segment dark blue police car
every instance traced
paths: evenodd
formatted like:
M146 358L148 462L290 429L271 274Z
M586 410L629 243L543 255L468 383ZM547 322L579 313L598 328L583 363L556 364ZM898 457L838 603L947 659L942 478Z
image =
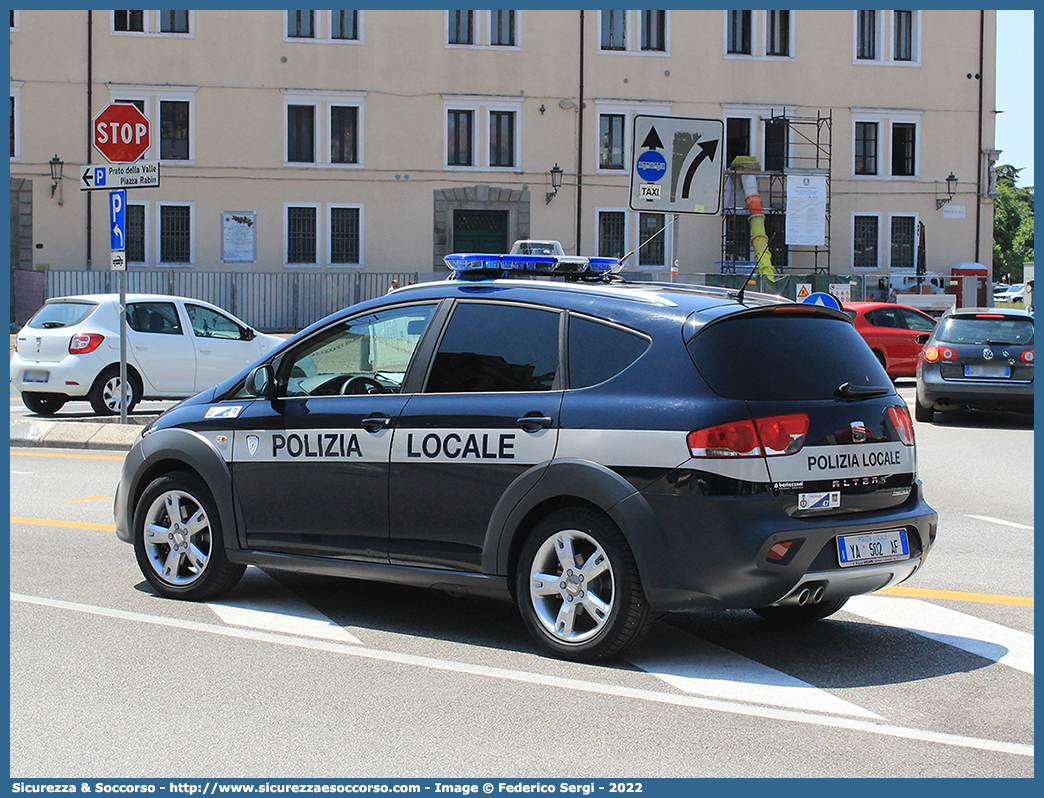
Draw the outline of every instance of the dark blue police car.
M749 608L775 621L811 621L835 613L849 598L905 580L921 566L936 536L937 515L925 502L917 476L913 424L889 379L844 312L724 289L620 280L604 260L533 256L449 256L459 279L408 287L337 313L305 329L249 370L172 408L146 429L126 459L114 506L119 538L133 544L139 566L152 587L162 596L203 601L232 589L248 565L470 592L517 601L525 625L543 646L565 659L594 660L618 654L641 638L652 618L666 612ZM562 280L490 279L515 271L566 277Z

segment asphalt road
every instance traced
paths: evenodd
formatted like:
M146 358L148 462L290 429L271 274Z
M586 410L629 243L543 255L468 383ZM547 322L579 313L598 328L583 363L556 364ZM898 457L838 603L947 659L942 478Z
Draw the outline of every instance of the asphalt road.
M1000 414L970 414L917 425L920 473L940 518L939 540L924 569L897 590L852 601L832 619L799 629L781 629L746 611L667 617L625 661L580 666L551 659L537 652L512 605L424 590L250 570L240 585L219 603L185 603L156 598L136 567L132 550L112 533L111 503L122 459L118 453L22 449L11 453L11 777L595 777L1027 777L1033 775L1033 420Z

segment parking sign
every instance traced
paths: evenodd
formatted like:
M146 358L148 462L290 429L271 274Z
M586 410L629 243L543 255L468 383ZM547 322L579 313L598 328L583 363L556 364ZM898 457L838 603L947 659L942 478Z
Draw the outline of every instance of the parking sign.
M125 223L126 191L122 189L109 192L111 251L121 251L126 249Z

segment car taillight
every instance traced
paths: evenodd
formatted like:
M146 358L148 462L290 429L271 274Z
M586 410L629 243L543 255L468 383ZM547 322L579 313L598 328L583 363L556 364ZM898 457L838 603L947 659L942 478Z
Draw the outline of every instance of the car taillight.
M809 424L809 417L804 414L791 414L731 422L690 432L687 439L692 457L743 457L776 456L795 453L803 447Z
M105 340L103 335L91 333L79 333L72 336L68 350L70 354L85 354L93 351Z
M909 411L906 407L897 407L893 406L888 408L887 413L895 428L899 436L902 443L907 446L913 446L915 442L914 427L910 416Z
M955 351L946 347L928 346L923 350L922 355L925 361L934 362L938 360L947 361L952 361L958 359Z
M1034 350L1025 350L1020 356L1020 361L1027 363L1034 363Z

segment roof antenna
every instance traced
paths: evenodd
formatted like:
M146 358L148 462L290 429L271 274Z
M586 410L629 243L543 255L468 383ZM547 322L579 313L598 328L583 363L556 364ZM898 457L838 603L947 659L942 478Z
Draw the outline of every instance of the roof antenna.
M770 251L772 241L775 236L774 232L769 238L764 251L757 257L751 270L748 274L741 287L737 296L737 301L742 304L745 290L747 285L757 269L759 268L761 258Z

